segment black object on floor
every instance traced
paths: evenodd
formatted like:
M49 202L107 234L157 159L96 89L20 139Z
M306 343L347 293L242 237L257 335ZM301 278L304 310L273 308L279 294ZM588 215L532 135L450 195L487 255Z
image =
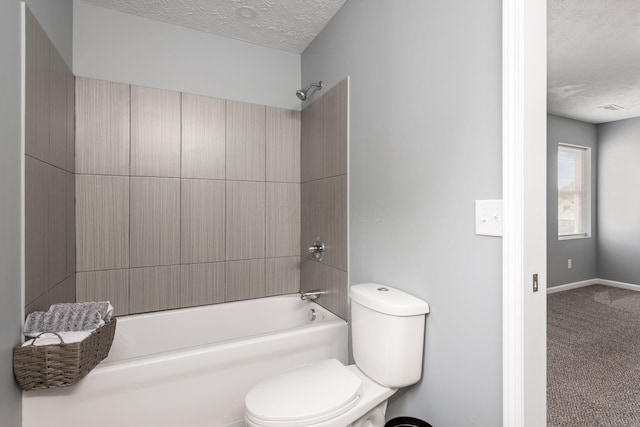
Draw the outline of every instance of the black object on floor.
M422 420L410 417L398 417L388 421L385 425L385 427L433 427L426 422Z

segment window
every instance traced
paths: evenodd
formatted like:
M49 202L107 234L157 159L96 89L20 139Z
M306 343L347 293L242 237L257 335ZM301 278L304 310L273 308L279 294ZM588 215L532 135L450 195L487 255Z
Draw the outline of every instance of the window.
M569 239L590 237L591 231L591 157L590 148L560 143L558 147L558 239Z

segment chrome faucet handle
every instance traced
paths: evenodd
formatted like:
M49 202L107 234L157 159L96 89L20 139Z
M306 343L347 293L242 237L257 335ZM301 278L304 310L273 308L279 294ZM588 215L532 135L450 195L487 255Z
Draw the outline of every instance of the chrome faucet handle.
M318 261L322 261L323 256L325 251L325 246L322 240L318 237L312 244L308 249L308 253L311 253Z

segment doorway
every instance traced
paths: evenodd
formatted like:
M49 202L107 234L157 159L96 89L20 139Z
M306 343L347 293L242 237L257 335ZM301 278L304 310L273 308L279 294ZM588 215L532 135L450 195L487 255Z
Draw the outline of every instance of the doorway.
M564 0L548 0L548 138L547 143L548 165L548 341L548 425L639 425L640 417L637 402L640 392L637 361L640 354L640 273L638 258L640 251L640 201L638 163L640 156L640 68L637 45L640 38L640 6L632 2L615 2Z

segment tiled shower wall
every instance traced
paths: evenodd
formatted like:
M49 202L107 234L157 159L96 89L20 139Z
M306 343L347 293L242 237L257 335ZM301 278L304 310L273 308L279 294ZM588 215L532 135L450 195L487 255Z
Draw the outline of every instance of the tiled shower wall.
M27 7L26 12L26 37L25 154L25 312L47 310L51 303L75 301L75 221L74 198L75 177L74 172L74 76L38 22Z
M328 292L316 301L341 317L347 320L348 294L348 174L348 100L349 86L347 77L302 111L301 157L302 173L302 184L301 289L305 291L319 289ZM309 254L307 250L318 236L324 242L326 249L323 259L319 262Z
M297 292L300 287L300 112L79 77L76 86L76 135L77 293L78 301L111 299L119 315L200 305Z

